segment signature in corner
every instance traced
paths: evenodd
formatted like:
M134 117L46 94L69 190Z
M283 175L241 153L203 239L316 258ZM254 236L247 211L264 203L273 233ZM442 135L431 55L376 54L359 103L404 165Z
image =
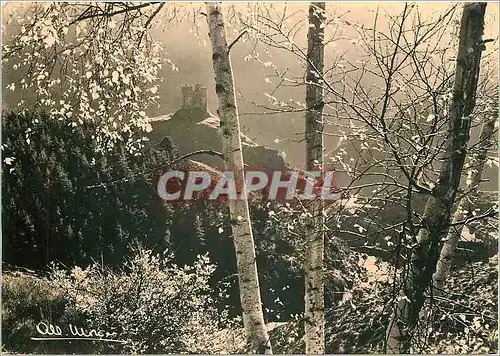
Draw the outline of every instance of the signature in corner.
M46 341L47 340L78 340L99 341L119 343L126 344L125 340L113 339L117 335L115 332L111 333L100 330L91 329L89 330L69 324L68 329L65 333L60 326L43 322L39 322L36 326L37 333L45 337L31 337L32 340Z

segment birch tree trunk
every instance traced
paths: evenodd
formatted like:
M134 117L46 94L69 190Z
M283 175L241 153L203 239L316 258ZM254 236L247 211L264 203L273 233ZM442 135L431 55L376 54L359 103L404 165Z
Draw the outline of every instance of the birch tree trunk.
M471 180L470 184L471 190L470 194L475 195L479 188L483 171L488 158L488 154L493 144L494 133L496 132L495 127L497 116L493 115L483 124L478 145L476 154L470 158ZM464 225L459 225L451 227L444 242L433 278L434 288L434 293L439 293L442 289L451 267L452 263L463 229ZM453 217L453 222L456 223L462 221L466 218L467 202L467 197L464 197L460 202Z
M323 95L322 82L324 62L324 38L325 16L325 2L310 3L309 10L309 18L306 87L306 131L305 135L306 147L306 161L307 171L321 171L321 179L324 180L323 159ZM305 235L306 244L305 261L305 336L306 354L324 354L325 349L324 326L324 228L323 199L318 198L309 207L310 217L306 220Z
M416 244L413 250L403 293L400 297L387 331L387 352L409 353L413 335L419 320L419 315L425 300L425 294L432 281L432 276L435 271L439 254L439 245L443 237L447 235L451 218L451 212L462 174L469 139L471 122L470 116L475 104L475 97L479 75L481 54L483 47L482 38L486 3L466 3L463 8L452 100L450 109L444 155L439 177L425 208L420 230L417 235Z
M234 91L234 80L229 55L229 48L226 38L226 33L220 5L213 3L206 3L207 11L207 19L213 55L212 58L216 85L215 89L219 100L218 112L220 117L220 124L224 161L224 168L226 172L234 172L236 186L246 195L246 190L244 182L244 169L240 136L240 126ZM229 199L229 206L234 244L236 256L241 304L242 305L244 326L251 353L272 353L271 346L263 316L256 261L255 249L247 199Z

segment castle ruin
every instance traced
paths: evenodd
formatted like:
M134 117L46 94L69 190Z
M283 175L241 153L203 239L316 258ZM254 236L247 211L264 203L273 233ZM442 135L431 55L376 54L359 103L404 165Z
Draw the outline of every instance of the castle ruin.
M181 87L182 99L183 100L182 105L182 109L191 109L195 108L200 109L205 112L207 112L207 88L203 87L199 84L194 85L184 85Z

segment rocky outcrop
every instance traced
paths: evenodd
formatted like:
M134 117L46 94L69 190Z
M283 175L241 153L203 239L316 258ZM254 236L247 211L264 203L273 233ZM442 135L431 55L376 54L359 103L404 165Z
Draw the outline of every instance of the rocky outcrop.
M172 114L162 115L148 120L154 130L148 135L151 142L162 142L167 137L176 147L181 155L198 150L209 149L221 152L222 147L219 135L220 121L218 117L208 112L206 104L206 89L199 85L193 86L187 85L180 88L183 95L182 108ZM260 145L242 133L243 158L245 165L254 169L279 170L288 170L289 168L281 155L276 150ZM196 160L221 170L223 165L221 158L208 155L200 155L192 158Z

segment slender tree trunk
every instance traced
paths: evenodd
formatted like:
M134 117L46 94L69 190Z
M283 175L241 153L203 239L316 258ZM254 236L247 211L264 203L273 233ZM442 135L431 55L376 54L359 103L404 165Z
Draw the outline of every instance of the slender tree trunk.
M432 281L432 276L435 271L439 255L439 245L443 237L447 235L451 218L451 212L462 174L470 132L470 119L474 106L480 67L480 60L483 47L482 38L486 3L468 3L463 6L458 52L452 101L449 112L448 129L442 166L440 172L439 178L426 205L422 222L413 251L403 292L388 328L387 343L388 352L409 353L414 333L418 324L420 312L425 300L425 293L428 289Z
M321 171L321 181L324 181L323 156L323 95L322 82L324 62L324 37L325 15L325 2L310 3L309 10L309 19L306 85L306 131L305 135L306 147L306 161L307 171ZM308 207L311 214L306 223L305 232L306 236L305 269L305 336L306 354L325 354L324 319L324 228L323 199L318 198Z
M471 187L470 195L476 195L480 184L483 171L488 158L488 153L493 144L494 133L496 132L495 127L497 116L493 115L488 121L483 124L478 145L476 154L471 157L469 166L472 172L470 187ZM439 293L442 289L451 267L452 263L463 229L464 225L458 225L451 228L444 242L433 278L434 286L434 293ZM467 202L468 197L464 197L459 203L453 218L454 223L462 221L466 218Z
M213 3L207 3L207 19L213 55L212 56L216 85L215 89L219 100L219 108L220 124L224 161L225 172L234 172L236 186L246 195L246 190L244 182L244 170L240 136L240 126L234 91L234 80L229 55L229 47L227 43L225 28L220 5ZM272 353L271 346L263 316L254 243L247 199L229 200L229 206L238 273L240 297L243 311L243 321L251 353Z

